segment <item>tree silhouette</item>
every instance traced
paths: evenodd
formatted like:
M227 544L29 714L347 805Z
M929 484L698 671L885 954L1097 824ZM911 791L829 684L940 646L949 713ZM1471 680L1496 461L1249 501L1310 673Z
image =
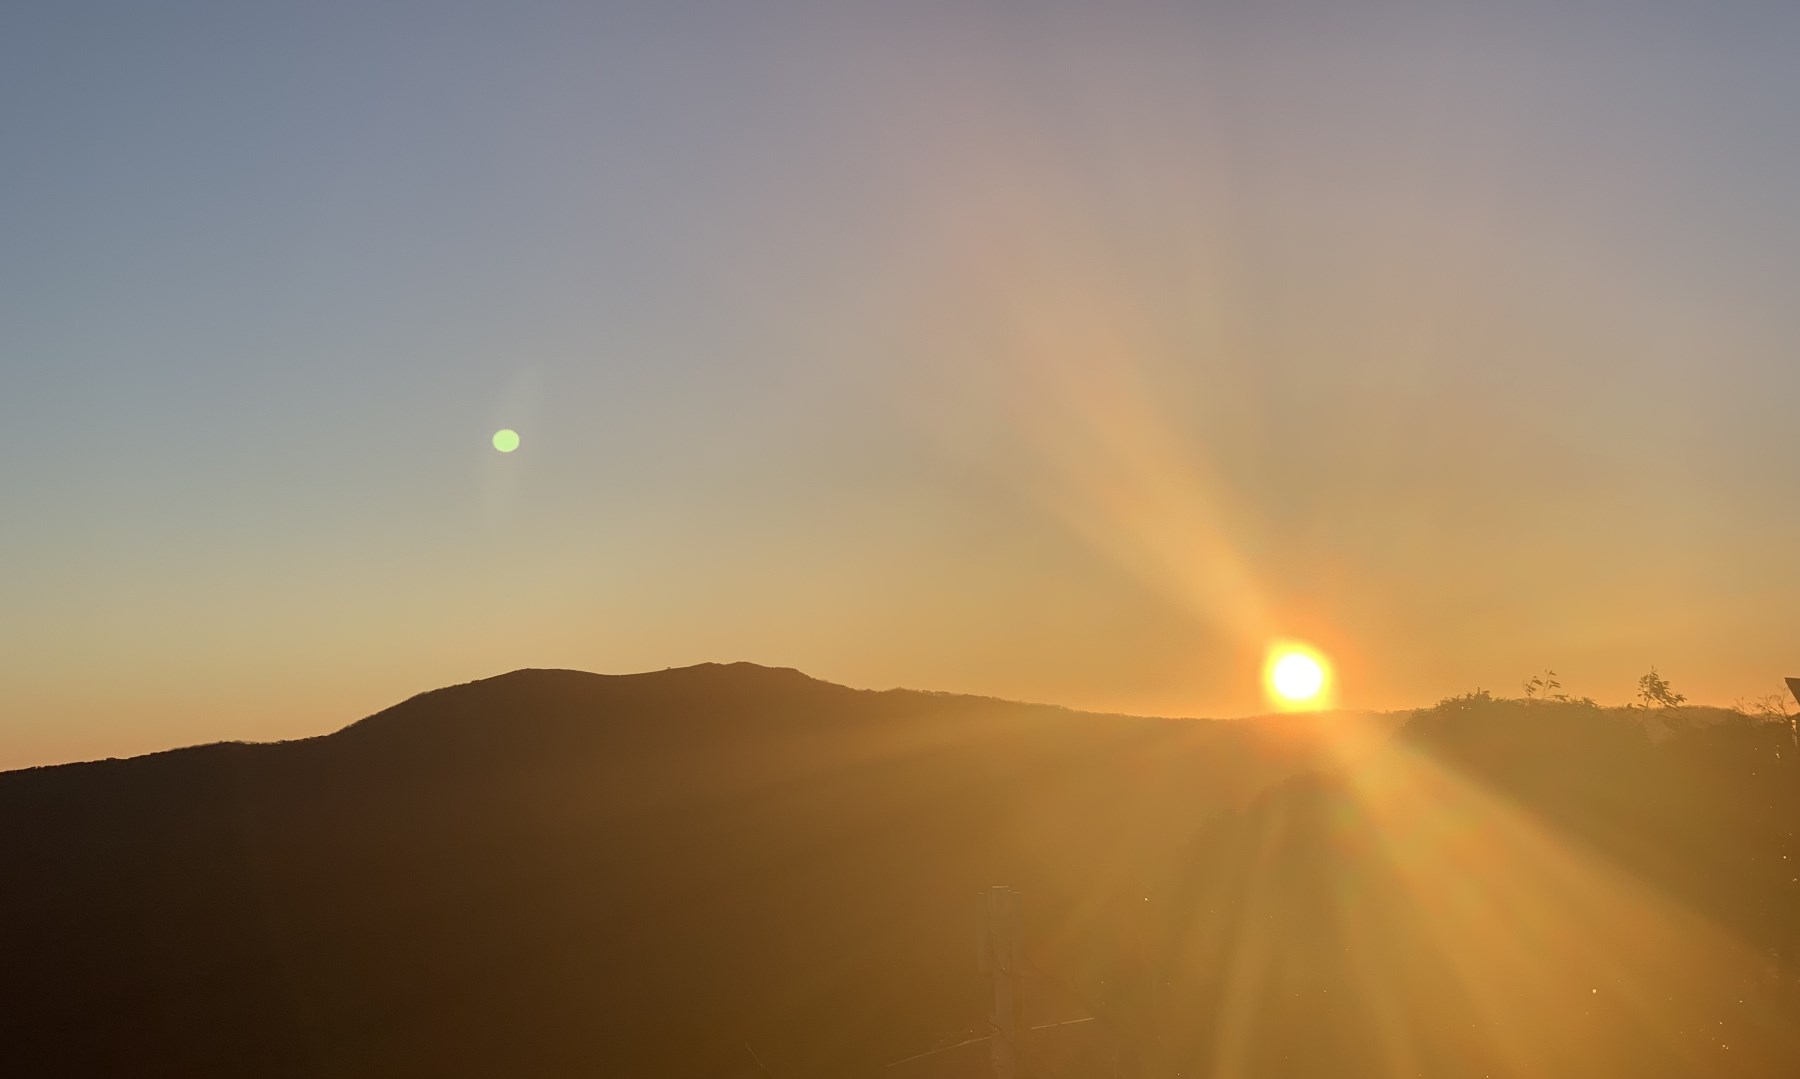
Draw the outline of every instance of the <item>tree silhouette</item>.
M1639 688L1638 697L1645 709L1654 707L1671 708L1679 706L1686 701L1685 695L1674 692L1668 680L1659 674L1654 665L1650 671L1639 679Z

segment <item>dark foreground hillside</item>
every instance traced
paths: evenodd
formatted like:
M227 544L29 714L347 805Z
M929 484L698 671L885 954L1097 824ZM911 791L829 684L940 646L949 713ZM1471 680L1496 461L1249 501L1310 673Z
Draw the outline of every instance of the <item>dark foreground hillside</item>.
M1400 733L1350 766L1296 776L1276 785L1243 813L1220 817L1155 886L1163 901L1142 931L1141 1004L1132 1012L1132 1041L1161 1074L1355 1076L1800 1076L1800 996L1795 963L1800 936L1800 761L1791 724L1703 714L1654 716L1586 704L1498 700L1481 695L1451 700L1416 715Z
M1087 977L1114 948L1101 913L1134 894L1218 812L1320 758L1319 720L1216 723L1108 717L949 695L853 691L780 669L710 665L630 677L530 670L423 695L326 738L274 745L214 745L147 757L0 774L0 1019L6 1075L238 1077L733 1075L756 1069L746 1043L782 1079L866 1074L984 1024L986 984L974 969L975 894L995 882L1020 887L1039 961ZM1092 1009L1096 985L1037 997L1039 1017L1070 1018ZM931 1066L982 1062L979 1048Z
M788 671L713 665L624 678L531 670L423 695L326 738L271 746L226 745L0 776L0 1021L8 1076L615 1076L936 1077L986 1074L980 1046L889 1070L887 1063L985 1031L987 983L975 970L975 892L997 882L1022 890L1032 1022L1098 1015L1085 1044L1038 1073L1054 1079L1088 1076L1671 1076L1800 1074L1792 977L1800 771L1790 727L1746 721L1648 724L1639 715L1584 706L1463 698L1395 724L1343 716L1233 723L1132 719L946 695L852 691Z

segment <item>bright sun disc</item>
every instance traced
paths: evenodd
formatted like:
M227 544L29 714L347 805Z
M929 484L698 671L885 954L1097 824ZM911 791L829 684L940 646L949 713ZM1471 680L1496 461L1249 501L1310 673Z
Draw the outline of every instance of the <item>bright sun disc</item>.
M1327 666L1322 657L1309 649L1288 645L1279 647L1271 651L1265 674L1270 695L1279 703L1291 707L1322 703L1328 680Z
M511 453L520 446L520 437L513 429L503 429L496 432L493 437L492 442L495 449L502 453Z

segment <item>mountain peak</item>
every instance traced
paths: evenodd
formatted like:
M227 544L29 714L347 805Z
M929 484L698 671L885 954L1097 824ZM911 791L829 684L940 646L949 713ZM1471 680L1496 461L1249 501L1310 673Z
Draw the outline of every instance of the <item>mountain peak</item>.
M830 684L790 667L772 667L745 661L720 662L708 661L690 665L622 674L604 674L569 668L520 668L495 676L445 688L452 689L481 684L505 681L511 683L538 681L600 680L615 681L656 680L660 681L705 679L714 681L724 679L741 681L783 684L813 683Z
M797 669L768 667L748 662L708 663L626 674L605 674L562 668L522 668L494 676L424 692L347 726L341 733L363 738L378 730L399 733L425 725L443 737L455 728L494 730L517 726L520 722L587 725L599 717L615 717L647 707L723 711L798 695L810 698L820 692L852 693L848 688L810 677Z

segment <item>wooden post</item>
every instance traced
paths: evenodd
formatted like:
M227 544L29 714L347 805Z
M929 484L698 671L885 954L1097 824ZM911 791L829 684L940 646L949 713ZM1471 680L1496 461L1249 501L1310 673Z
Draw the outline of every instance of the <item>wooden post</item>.
M993 1003L990 1056L996 1079L1019 1079L1024 1073L1020 1062L1023 1054L1019 974L1021 965L1020 932L1017 892L1006 886L995 886L979 896L983 912L978 957L979 969L993 978Z
M1791 1005L1800 997L1800 924L1796 924L1800 911L1793 906L1793 891L1782 888L1782 894L1788 899L1787 918L1783 921L1784 932L1778 948L1777 969L1781 999ZM1787 719L1796 757L1800 758L1800 714ZM1800 703L1800 678L1788 677L1785 682L1792 695ZM1790 849L1781 855L1785 859L1794 853L1790 830L1787 845ZM1791 775L1800 767L1800 759L1789 770Z
M1800 749L1800 715L1789 719L1790 731L1797 749ZM1792 695L1800 702L1800 678L1789 677L1784 680Z

